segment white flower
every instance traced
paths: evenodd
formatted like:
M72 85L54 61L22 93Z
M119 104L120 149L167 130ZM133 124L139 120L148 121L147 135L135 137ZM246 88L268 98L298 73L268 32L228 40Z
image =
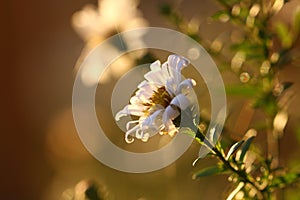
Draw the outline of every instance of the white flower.
M189 64L188 60L182 57L175 55L170 55L167 62L161 64L158 60L150 65L150 71L144 75L145 80L138 85L138 89L130 100L130 104L124 107L124 109L118 112L115 117L117 121L124 116L132 115L137 117L137 120L129 121L126 126L127 131L125 135L125 140L129 143L133 142L133 136L145 142L147 141L149 137L157 133L163 134L166 133L172 136L178 132L178 128L174 125L173 120L180 115L180 111L188 108L191 104L191 100L189 99L189 95L193 87L197 83L192 79L182 79L181 70Z
M89 45L97 44L103 40L109 37L115 33L129 30L141 27L144 27L148 25L147 21L143 18L141 12L137 9L138 1L134 0L98 0L98 8L93 5L89 5L85 6L82 10L75 13L72 18L72 24L74 28L83 39L88 43L93 43ZM125 44L135 43L138 38L143 35L135 35L134 38L122 38L125 40L130 40Z
M76 12L72 17L72 26L85 42L86 44L75 66L76 70L78 70L83 61L93 48L109 37L120 32L126 31L147 26L148 24L147 20L142 17L141 10L137 9L138 1L134 0L98 0L98 7L91 5L87 5L81 10ZM101 83L105 83L112 77L118 77L128 70L133 64L135 59L142 57L146 52L146 50L139 50L123 56L106 69L100 80ZM120 54L124 51L124 45L129 49L143 46L143 42L142 38L145 33L141 31L134 34L129 34L121 38L120 44L111 44L107 45L107 52L112 54L116 52ZM96 72L103 69L98 59L94 59L92 66L87 66L84 70L82 76L83 83L87 86L91 86L98 83L98 77Z

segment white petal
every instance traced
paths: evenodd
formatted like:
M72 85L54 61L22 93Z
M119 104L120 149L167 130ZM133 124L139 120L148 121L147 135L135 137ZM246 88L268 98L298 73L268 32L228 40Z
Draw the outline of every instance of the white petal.
M173 95L175 95L176 91L177 84L175 83L173 79L169 79L168 81L167 79L166 86L165 84L167 92L172 96Z
M172 78L173 76L176 83L179 83L181 79L181 70L189 64L189 61L183 57L176 55L170 55L168 58L168 66L169 72Z
M170 104L165 110L163 114L163 122L164 124L168 123L169 120L173 120L177 117L178 117L180 113L176 108L174 109Z
M138 139L142 139L144 134L143 133L141 129L137 129L136 132L135 137Z
M136 97L138 96L134 96L130 98L130 104L134 104L138 105L143 103L140 98Z
M136 125L136 126L129 130L125 133L125 140L127 143L131 143L135 140L132 138L130 139L129 137L131 133L132 133L136 131L140 128L139 125Z
M167 79L163 76L163 74L161 70L157 71L151 71L144 75L145 79L146 79L151 83L157 84L160 85L164 85Z
M144 142L147 142L150 136L148 133L146 133L142 136L144 137L140 139Z
M148 84L149 83L145 80L141 82L138 86L138 88L144 87L143 86Z
M125 135L125 140L127 143L131 143L134 142L134 138L128 138L128 136L126 137Z
M169 135L172 137L177 133L178 133L178 129L174 126L174 127L171 128L173 129L169 129L168 134Z
M135 95L139 100L139 101L144 103L149 100L150 97L152 96L153 92L151 92L144 90L138 90Z
M144 90L148 89L151 90L152 88L152 90L156 88L156 86L148 82L148 81L145 80L141 82L138 86L139 89L146 89Z
M163 63L161 68L163 68L161 70L164 77L167 79L171 77L169 72L168 69L168 63L166 62L164 63Z
M119 121L121 117L127 116L129 114L127 113L123 110L122 110L118 112L115 117L116 121Z
M136 96L139 100L141 103L142 104L146 103L150 100L148 99L152 96L150 96L146 93L145 93L142 91L141 91L137 94L136 95Z
M126 130L129 130L130 129L130 125L133 124L137 123L140 121L138 120L135 120L127 122L126 126Z
M181 70L189 64L189 61L185 58L181 56L175 55L170 55L168 58L168 62L170 66L174 67L177 71L179 74Z
M170 136L172 136L178 132L178 130L175 126L171 120L169 120L165 125L165 130L167 131Z
M159 60L156 61L150 65L151 72L152 71L156 71L161 70L161 64Z
M147 91L151 93L152 93L152 91L156 89L156 85L152 84L148 83L150 82L146 82L142 84L140 84L138 88L139 88L139 90L143 91Z
M170 104L174 105L178 107L182 110L185 110L191 103L189 99L184 95L182 94L177 95L175 98L173 98Z
M142 128L143 130L151 128L149 129L158 129L158 127L160 124L158 123L161 118L161 114L163 110L160 109L160 110L155 111L153 114L148 117L143 121Z
M123 117L129 115L139 116L144 115L144 112L143 112L145 108L145 106L133 105L130 104L126 106L125 105L124 109L118 112L115 117L115 118L118 122L122 116Z
M196 85L196 81L192 79L187 79L183 81L179 84L179 85L176 91L176 94L183 93L188 90L192 89L194 85L195 86Z
M143 142L147 142L150 136L149 133L145 133L142 131L140 130L142 129L138 129L136 132L136 138L142 140Z

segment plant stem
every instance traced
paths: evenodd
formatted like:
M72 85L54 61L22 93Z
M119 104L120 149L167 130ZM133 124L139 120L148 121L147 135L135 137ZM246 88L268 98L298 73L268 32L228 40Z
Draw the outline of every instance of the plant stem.
M233 167L228 160L226 160L222 154L217 148L213 148L213 150L216 154L216 155L220 161L224 164L224 166L235 174L239 176L239 178L242 182L250 184L260 195L262 199L265 199L263 193L259 187L257 185L254 179L253 181L253 178L250 178L245 171L246 170L238 170Z
M239 178L242 182L250 184L257 192L259 195L261 199L266 199L264 196L263 192L259 187L255 181L254 178L249 177L245 170L240 170L236 169L231 165L230 161L228 161L218 149L219 148L214 147L206 138L202 132L198 129L196 135L197 138L202 142L209 148L211 149L211 150L218 159L222 162L224 166L235 174L238 175Z

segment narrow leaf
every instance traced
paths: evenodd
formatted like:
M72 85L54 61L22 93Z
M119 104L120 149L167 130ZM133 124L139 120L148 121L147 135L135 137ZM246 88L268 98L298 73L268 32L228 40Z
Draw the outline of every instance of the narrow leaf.
M227 161L233 153L244 143L244 140L242 140L238 142L233 145L232 145L227 154L226 159Z
M253 137L248 138L245 142L243 146L242 151L240 155L239 160L243 162L244 160L244 156L245 158L246 153L248 150L252 142L255 137L256 136L251 136Z
M197 159L196 158L192 164L192 166L195 166L197 162L197 161L201 159L199 156Z
M280 39L281 43L284 48L289 48L292 44L293 40L291 35L286 24L282 23L277 23L275 26L278 37Z
M224 170L224 169L218 166L214 166L206 168L205 168L193 174L193 179L196 179L202 177L213 175L219 174L225 171Z

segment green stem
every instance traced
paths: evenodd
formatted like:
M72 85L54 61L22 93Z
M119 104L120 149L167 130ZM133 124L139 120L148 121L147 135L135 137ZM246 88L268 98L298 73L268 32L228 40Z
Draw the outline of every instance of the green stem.
M239 178L242 182L250 184L256 191L260 193L262 198L264 199L264 197L263 193L260 188L256 185L256 182L252 179L254 178L250 178L245 171L246 170L238 170L233 167L228 160L226 160L222 154L217 148L213 148L213 150L216 154L216 155L220 161L224 164L224 166L235 174L239 176Z
M257 185L254 179L254 178L249 177L245 170L239 170L234 168L231 164L218 149L219 148L214 147L206 138L203 133L198 130L200 129L198 129L196 134L196 138L197 138L209 148L211 149L211 150L218 159L222 162L224 166L238 176L241 181L245 183L247 183L253 187L260 195L262 199L266 199L263 192Z

